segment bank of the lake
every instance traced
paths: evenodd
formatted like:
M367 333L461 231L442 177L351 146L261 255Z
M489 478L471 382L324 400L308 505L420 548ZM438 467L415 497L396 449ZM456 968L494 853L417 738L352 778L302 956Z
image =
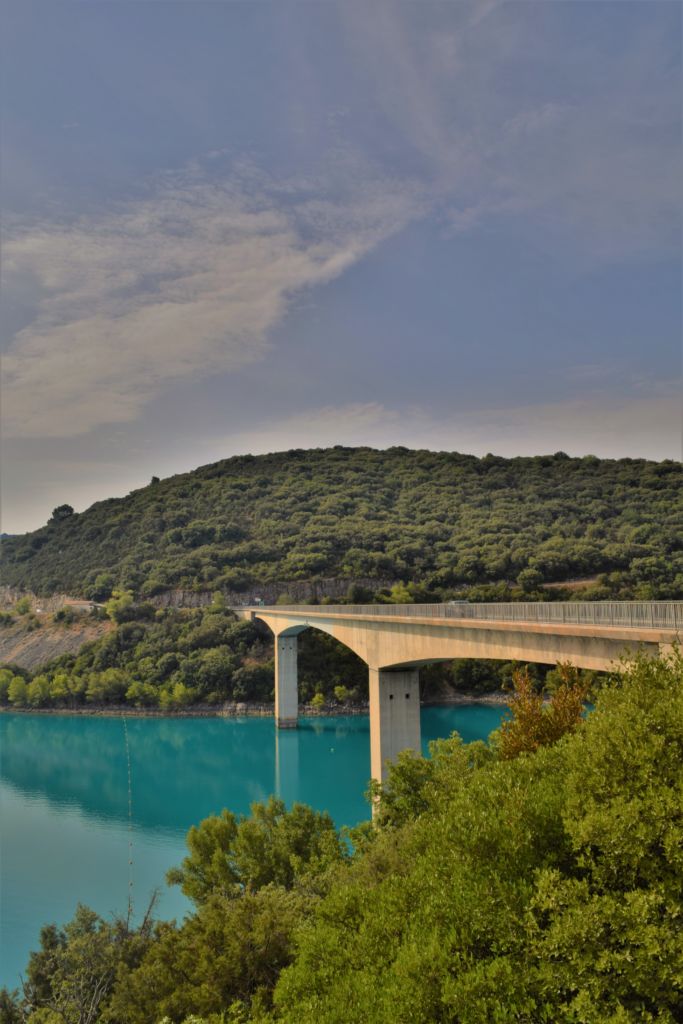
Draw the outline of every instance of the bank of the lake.
M368 715L304 715L297 730L277 731L270 716L146 716L116 715L9 713L0 716L2 839L0 982L15 986L44 923L68 921L79 900L104 914L125 912L128 887L129 836L127 735L132 781L132 827L134 899L137 910L143 909L154 887L162 887L157 913L162 917L182 917L188 905L178 890L164 886L165 871L183 858L187 828L225 806L241 814L274 792L289 804L297 800L329 811L338 825L353 825L370 814L364 795L370 772ZM423 749L426 753L429 741L459 731L465 740L484 738L501 722L503 707L471 704L422 708Z
M40 708L0 706L0 713L51 715L81 715L91 717L120 717L185 718L248 717L272 717L274 713L274 704L242 703L227 703L220 705L195 704L183 709L140 708L129 705L112 705L90 704L71 707L44 707ZM447 707L471 705L507 706L511 696L501 690L486 694L464 693L454 693L443 699L421 701L421 707ZM331 704L319 707L303 704L299 706L299 716L304 717L332 717L368 714L368 703L353 705Z

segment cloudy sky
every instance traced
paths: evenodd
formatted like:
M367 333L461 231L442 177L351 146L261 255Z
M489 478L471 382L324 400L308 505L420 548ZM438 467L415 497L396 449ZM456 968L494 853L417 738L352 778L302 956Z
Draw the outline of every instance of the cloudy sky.
M231 454L339 444L401 445L508 455L553 452L681 458L681 4L654 0L497 2L227 0L4 0L2 27L2 282L4 531L22 532L44 523L55 505L69 501L75 508Z

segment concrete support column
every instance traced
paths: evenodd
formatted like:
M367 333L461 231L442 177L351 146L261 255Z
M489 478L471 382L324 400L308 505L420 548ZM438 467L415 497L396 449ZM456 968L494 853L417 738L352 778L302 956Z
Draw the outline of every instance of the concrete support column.
M292 636L280 635L275 637L275 715L276 723L279 728L296 728L298 717L298 676L297 665L298 639L296 635Z
M384 782L387 774L386 762L395 760L401 750L412 749L419 755L421 748L419 687L419 673L418 669L382 670L370 668L369 675L371 752L371 776L379 782Z

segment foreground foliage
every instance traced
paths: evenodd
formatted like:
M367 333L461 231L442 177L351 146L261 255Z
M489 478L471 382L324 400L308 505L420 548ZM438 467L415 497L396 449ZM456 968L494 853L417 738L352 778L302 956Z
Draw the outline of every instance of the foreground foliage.
M144 597L172 589L241 591L256 583L321 579L412 580L436 589L517 579L524 591L534 591L541 583L604 574L591 596L675 597L683 596L680 463L625 459L570 458L564 454L512 459L392 448L388 450L334 448L227 459L150 485L121 498L99 502L80 515L61 505L43 529L3 540L2 582L44 594L62 590L104 602L116 586Z
M547 708L539 712L556 725L538 739L537 718L526 715L527 750L514 756L502 731L489 743L463 744L457 736L434 744L430 761L403 755L391 772L376 825L357 829L350 856L323 817L272 803L241 824L230 816L208 820L192 833L189 857L176 876L196 901L196 912L181 925L159 924L139 959L116 955L116 979L93 1019L114 1024L253 1022L396 1024L523 1022L529 1024L623 1024L647 1021L674 1024L683 1014L683 814L681 772L683 761L683 661L676 651L665 661L638 660L598 696L595 709L584 722L566 714L562 731ZM76 1010L51 1017L6 993L0 1000L0 1020L77 1024ZM51 933L47 929L28 970L48 972ZM567 677L556 695L557 715L581 686ZM87 963L74 954L73 971L89 985Z

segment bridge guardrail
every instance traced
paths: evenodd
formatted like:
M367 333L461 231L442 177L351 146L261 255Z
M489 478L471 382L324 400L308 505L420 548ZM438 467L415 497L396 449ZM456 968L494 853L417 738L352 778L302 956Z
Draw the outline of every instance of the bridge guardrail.
M610 602L528 602L471 604L467 602L456 602L441 604L309 605L285 605L269 606L272 611L323 612L336 614L369 616L373 615L465 619L500 621L598 625L683 630L683 601L614 601Z

